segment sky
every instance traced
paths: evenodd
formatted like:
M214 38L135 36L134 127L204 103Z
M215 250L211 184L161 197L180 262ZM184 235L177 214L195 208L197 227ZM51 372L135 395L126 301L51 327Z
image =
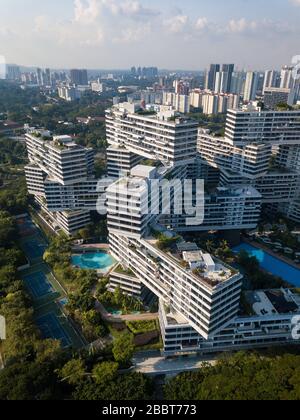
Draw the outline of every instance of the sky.
M293 56L300 55L300 0L127 0L0 0L0 56L4 57L7 63L55 68L123 69L133 66L156 66L162 69L173 69L198 70L206 68L210 63L235 63L240 69L255 70L278 68L291 62Z

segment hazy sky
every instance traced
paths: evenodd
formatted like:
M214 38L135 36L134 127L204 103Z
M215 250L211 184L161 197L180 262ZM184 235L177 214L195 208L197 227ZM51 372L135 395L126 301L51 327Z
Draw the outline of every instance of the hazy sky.
M240 67L251 69L275 68L291 62L292 55L300 55L300 0L128 0L0 0L0 53L10 63L66 68L71 67L102 68L128 68L134 65L155 65L161 68L184 69L202 69L212 62L234 62Z

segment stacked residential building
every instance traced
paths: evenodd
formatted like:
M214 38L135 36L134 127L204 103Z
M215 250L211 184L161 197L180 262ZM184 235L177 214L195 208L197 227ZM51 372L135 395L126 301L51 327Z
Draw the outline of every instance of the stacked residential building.
M82 147L76 144L70 136L56 136L52 137L49 132L44 132L40 130L31 129L26 135L26 140L29 162L25 169L28 192L34 196L37 203L45 214L53 221L53 227L62 229L66 234L70 235L82 228L86 227L91 221L90 212L96 210L96 205L98 198L97 186L98 182L95 178L94 173L94 158L92 149Z
M260 111L229 111L225 138L212 137L208 132L199 131L194 121L177 116L172 110L152 115L139 115L133 104L121 104L107 111L107 138L110 145L108 160L115 173L118 168L121 172L120 177L107 189L108 227L111 252L124 269L111 272L109 288L114 291L118 286L126 293L142 298L150 292L159 299L160 322L164 344L164 354L168 356L198 352L209 353L284 344L300 343L293 338L293 318L300 313L300 298L287 290L256 292L247 297L249 304L245 313L241 301L242 277L240 272L199 249L195 243L186 242L179 234L191 231L228 230L251 229L257 226L262 202L274 202L275 197L279 203L289 205L299 186L299 172L279 169L270 172L269 163L275 146L279 146L278 158L286 165L291 161L293 152L281 147L296 144L299 140L298 125L299 113L268 113ZM187 223L188 214L175 212L165 213L163 190L151 188L167 180L171 181L204 177L207 187L203 194L202 219L192 225ZM176 184L169 196L173 210L180 190ZM167 247L162 242L162 238L167 242ZM147 164L139 158L147 159Z
M257 189L262 194L262 203L271 206L275 210L283 213L292 220L299 222L299 217L300 155L300 111L296 110L290 111L263 111L259 109L250 108L243 110L229 110L227 119L225 138L216 138L201 130L199 131L198 148L200 163L208 165L219 171L219 182L223 187L249 185ZM269 163L273 155L276 163L270 167Z

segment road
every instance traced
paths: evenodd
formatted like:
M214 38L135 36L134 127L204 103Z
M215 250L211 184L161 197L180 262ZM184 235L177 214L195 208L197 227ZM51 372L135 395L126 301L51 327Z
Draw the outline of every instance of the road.
M180 357L172 359L167 359L163 357L147 357L140 355L136 355L133 360L134 366L134 371L149 375L155 376L162 375L170 375L197 370L202 367L203 363L207 363L213 366L217 363L218 359L216 358L200 356Z

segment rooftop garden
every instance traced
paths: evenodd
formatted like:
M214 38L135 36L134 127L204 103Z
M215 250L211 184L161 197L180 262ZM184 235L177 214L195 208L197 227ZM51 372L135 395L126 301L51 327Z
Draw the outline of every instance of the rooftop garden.
M100 303L105 307L108 312L120 312L124 315L133 313L134 312L143 312L145 309L142 301L132 296L130 296L122 292L121 288L117 288L114 293L109 291L105 288L98 289L97 294L97 298Z
M150 116L157 115L156 111L152 111L141 109L137 111L136 114L143 116Z
M178 236L170 237L166 236L163 232L158 231L154 229L151 229L151 233L157 241L156 246L162 251L169 252L173 250L175 245L180 241L181 237L177 235Z

